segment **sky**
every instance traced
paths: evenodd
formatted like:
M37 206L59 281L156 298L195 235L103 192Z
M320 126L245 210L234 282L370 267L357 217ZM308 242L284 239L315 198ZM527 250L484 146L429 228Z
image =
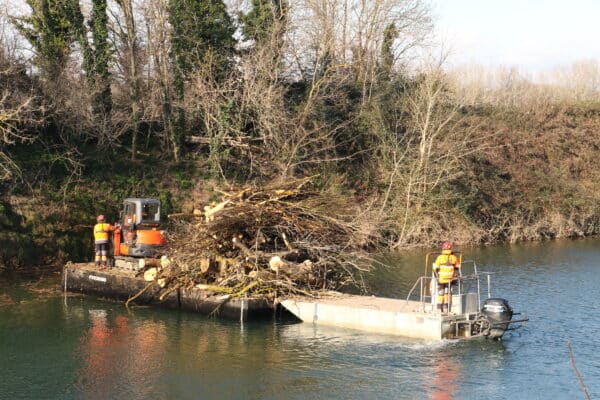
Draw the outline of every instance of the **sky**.
M487 66L514 67L533 74L571 65L575 61L592 59L600 60L600 0L431 0L436 21L437 33L451 53L449 62L454 65L466 63L475 63Z

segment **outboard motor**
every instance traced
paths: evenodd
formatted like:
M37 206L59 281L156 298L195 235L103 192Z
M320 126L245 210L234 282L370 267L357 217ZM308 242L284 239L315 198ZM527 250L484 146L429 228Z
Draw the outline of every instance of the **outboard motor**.
M488 338L497 339L501 338L508 327L513 315L513 310L509 305L507 300L500 298L489 298L484 301L482 312L483 316L489 321L489 331Z

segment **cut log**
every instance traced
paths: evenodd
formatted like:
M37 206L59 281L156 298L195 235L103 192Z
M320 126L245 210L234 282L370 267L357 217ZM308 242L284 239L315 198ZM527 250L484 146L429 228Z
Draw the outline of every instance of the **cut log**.
M265 270L254 270L249 272L248 277L252 279L267 281L277 280L277 277L273 272Z
M303 279L307 278L312 271L313 264L310 260L306 260L301 263L296 263L288 262L282 259L278 256L274 256L269 260L269 265L270 269L278 274L282 274L287 276L293 279Z
M204 209L204 216L205 214L206 221L210 221L214 219L215 214L216 214L224 209L226 205L230 203L232 201L230 200L226 200L212 207L210 206L205 206Z
M154 267L151 267L144 272L144 280L150 282L155 280L157 275L158 275L158 268Z
M191 218L195 216L196 216L196 214L184 213L174 213L172 214L168 214L167 217L168 219L187 218Z
M281 267L283 267L285 263L284 262L279 256L273 256L269 261L269 266L272 271L277 272L279 271Z
M167 256L165 255L163 255L160 259L160 267L162 267L164 269L169 267L171 263L171 262Z
M233 236L232 241L233 245L238 248L243 252L246 257L252 257L256 255L256 254L249 249L239 238Z
M138 260L139 268L142 269L147 268L154 267L158 268L162 266L159 259L145 258L143 258Z
M217 261L213 258L206 257L201 259L200 264L200 268L201 272L205 274L210 273L219 273L219 266L217 262Z
M244 148L249 148L250 144L243 142L237 138L225 136L220 139L224 143L231 147ZM184 137L187 143L199 145L210 145L211 143L209 137L192 135Z

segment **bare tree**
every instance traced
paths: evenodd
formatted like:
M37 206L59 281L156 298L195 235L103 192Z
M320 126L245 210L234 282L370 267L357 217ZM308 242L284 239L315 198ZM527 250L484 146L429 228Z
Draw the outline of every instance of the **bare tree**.
M120 45L118 49L120 62L125 81L128 87L130 104L130 115L128 127L131 131L131 159L135 161L137 152L140 120L143 108L141 93L140 47L138 43L138 35L134 13L134 5L132 0L116 0L116 3L120 9L123 19L123 23L117 16L115 19L115 25L116 35L119 39Z
M10 154L4 150L9 146L22 143L32 143L36 138L33 128L40 126L44 121L43 108L40 102L40 98L36 96L27 88L20 88L12 86L19 79L19 75L23 73L18 66L12 66L4 64L0 66L0 81L5 82L11 82L11 85L2 85L0 96L0 181L4 180L8 180L20 174L20 170L11 158Z
M44 121L43 107L40 97L36 95L31 82L27 76L25 64L18 54L18 40L10 29L10 24L6 18L6 13L1 13L0 18L0 181L6 181L20 175L20 170L8 151L9 147L17 144L30 143L36 139L35 128L40 126Z
M173 107L174 95L172 87L172 73L169 62L170 40L170 27L168 21L168 0L151 0L141 4L141 11L144 17L145 29L144 33L147 44L147 61L145 82L147 87L145 95L146 101L146 114L148 119L162 122L164 132L163 139L163 146L171 153L176 154L175 128L173 124Z
M380 206L380 219L385 220L388 215L388 224L397 234L393 247L401 246L413 241L428 241L421 231L424 227L439 235L452 225L446 212L438 212L449 206L456 194L441 185L461 177L466 157L484 149L485 139L476 127L466 121L467 116L459 112L462 102L453 91L451 82L438 63L412 78L404 94L396 98L395 110L399 112L394 125L389 125L381 115L378 130L380 137L378 150L381 180L385 185Z
M377 69L387 27L394 25L396 32L395 39L391 46L396 62L408 64L410 51L415 48L424 45L432 32L432 23L428 4L421 0L332 0L328 1L318 0L304 0L297 3L293 15L293 44L294 52L293 58L297 60L301 70L307 69L302 63L308 61L313 63L312 70L319 70L330 65L351 66L356 80L361 84L363 97L367 100L377 73Z

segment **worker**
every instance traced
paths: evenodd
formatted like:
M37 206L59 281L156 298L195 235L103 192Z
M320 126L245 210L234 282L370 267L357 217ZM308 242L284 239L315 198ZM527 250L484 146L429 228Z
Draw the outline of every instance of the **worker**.
M456 278L460 270L460 263L458 258L453 254L451 242L445 241L442 245L442 252L436 259L433 267L434 275L437 280L438 297L437 298L437 308L443 312L449 312L449 304L451 299L452 285L456 282Z
M110 224L106 223L104 215L97 215L97 223L94 227L95 256L95 265L101 269L106 269L108 265L109 238L110 232L115 230L115 226L111 226Z

